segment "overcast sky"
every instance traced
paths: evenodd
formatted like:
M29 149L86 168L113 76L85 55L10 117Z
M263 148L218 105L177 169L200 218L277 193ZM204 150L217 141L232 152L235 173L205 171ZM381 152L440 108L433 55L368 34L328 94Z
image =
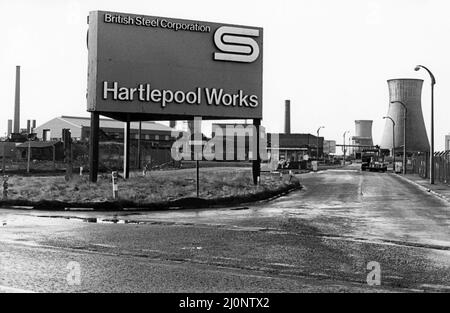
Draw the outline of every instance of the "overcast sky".
M64 0L50 1L0 0L0 36L0 135L6 134L7 119L13 119L15 65L22 65L21 126L26 127L26 119L36 119L38 125L56 116L66 115L87 116L85 95L87 78L86 17L91 10L107 10L147 15L210 21L264 27L264 82L263 125L273 132L283 132L284 100L291 99L292 132L310 133L315 134L318 127L324 125L321 135L341 143L343 131L349 130L354 135L354 119L373 119L373 135L375 144L380 142L389 103L386 79L396 78L424 78L422 104L426 126L429 132L430 116L430 80L425 71L414 72L415 64L423 64L433 71L437 81L435 92L435 150L444 149L444 135L450 133L450 4L444 0L391 0L387 1L341 0L292 0L262 1L228 0L224 1L118 0L99 1Z

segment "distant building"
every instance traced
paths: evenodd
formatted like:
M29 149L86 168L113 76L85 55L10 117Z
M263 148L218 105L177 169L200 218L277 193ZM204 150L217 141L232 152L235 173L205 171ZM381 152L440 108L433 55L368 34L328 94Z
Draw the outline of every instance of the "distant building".
M324 138L315 136L310 134L303 134L267 133L267 147L269 152L277 151L280 159L295 161L302 161L312 157L317 158L317 151L319 151L319 156L323 157L324 142ZM212 125L212 138L216 137L220 134L223 135L223 160L238 160L237 155L237 145L239 142L244 144L242 152L246 160L252 159L252 154L251 143L249 134L254 124L238 123L216 123ZM278 136L278 146L273 139L274 135ZM232 132L226 137L228 127Z
M56 117L45 123L35 128L34 132L35 132L38 139L44 141L57 140L61 140L62 133L62 129L70 129L71 133L71 137L75 140L88 141L90 133L90 117L85 117L62 116L60 117ZM155 122L142 122L141 131L141 140L163 142L172 142L176 139L171 137L172 128ZM101 118L100 121L100 140L107 141L122 141L124 136L124 123L116 120ZM138 139L139 122L132 122L130 126L131 139Z
M171 136L172 128L159 123L142 121L141 126L140 158L138 155L138 146L139 122L132 122L130 126L131 139L130 148L131 162L130 166L135 168L141 166L150 162L153 165L168 163L172 161L171 154L171 148L174 142L177 138ZM74 152L74 157L87 155L86 145L89 141L90 131L90 117L61 116L56 117L43 124L36 127L34 131L39 141L32 146L34 156L40 156L44 159L49 157L49 153L52 144L61 140L63 129L70 129L72 139L81 144L76 146L78 150ZM123 154L124 122L105 118L100 118L100 133L99 137L100 145L100 163L107 168L120 168L123 163ZM21 145L22 150L26 147Z
M274 151L276 148L279 152L279 158L281 159L293 161L300 161L311 158L317 158L317 150L319 153L319 157L323 157L324 141L324 137L319 137L309 134L296 133L292 134L287 134L282 133L278 134L268 134L269 150ZM273 135L279 135L279 147L272 146L272 141L271 139Z
M446 152L448 150L450 150L450 134L449 134L445 136L445 148Z
M28 141L17 145L16 147L17 155L19 159L26 159L29 147L31 150L31 158L34 160L51 160L55 159L55 161L60 161L64 160L63 143L59 141L57 142Z
M323 153L328 155L337 153L336 152L336 141L334 140L324 140L323 149Z

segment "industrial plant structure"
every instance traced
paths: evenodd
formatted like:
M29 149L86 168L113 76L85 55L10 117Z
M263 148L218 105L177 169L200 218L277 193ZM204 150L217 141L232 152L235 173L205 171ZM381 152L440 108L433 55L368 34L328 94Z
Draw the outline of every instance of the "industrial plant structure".
M88 141L90 132L90 118L88 117L60 116L62 117L56 117L37 127L35 130L36 135L39 140L47 141L52 140L61 140L62 132L63 129L70 129L72 139L84 141ZM172 128L159 123L151 122L142 122L141 127L141 140L153 141L161 143L165 143L169 147L175 139L171 137ZM103 140L108 140L119 141L123 140L124 130L123 122L105 118L99 120ZM139 122L133 122L130 127L131 129L131 139L138 139Z
M360 154L364 148L368 148L373 146L372 132L372 128L373 120L355 120L355 136L351 136L351 141L353 146L350 150L350 153L353 153L358 160L360 158ZM354 147L359 146L361 147Z
M423 80L419 79L392 79L387 81L389 90L389 107L387 116L393 119L395 123L395 128L391 120L386 120L381 142L381 148L388 149L393 149L393 139L395 142L395 153L402 153L404 144L404 137L406 137L406 148L407 154L418 152L424 152L429 151L429 144L422 112L421 101L421 96ZM404 129L405 117L406 112L406 126ZM406 134L404 131L406 128Z
M15 100L14 119L14 133L16 134L20 133L20 66L16 66L16 73L15 94Z
M33 133L36 126L36 120L27 120L27 128L20 128L20 92L21 88L20 86L21 82L20 78L21 68L20 66L16 66L15 87L14 112L14 119L7 119L7 141L18 142L22 142L34 139Z
M319 158L323 156L324 137L318 137L311 134L299 133L291 133L291 123L290 119L291 107L291 100L285 100L285 114L284 133L274 133L268 134L268 143L269 149L272 153L276 150L280 159L292 161L302 161L311 158ZM271 145L272 139L271 139L273 135L278 135L278 147L273 146Z

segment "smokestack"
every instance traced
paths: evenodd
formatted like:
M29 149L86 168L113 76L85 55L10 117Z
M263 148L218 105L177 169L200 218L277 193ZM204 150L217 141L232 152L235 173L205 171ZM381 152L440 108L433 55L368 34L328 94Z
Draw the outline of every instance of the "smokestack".
M401 101L406 105L407 109L406 134L406 149L410 152L423 151L421 152L429 151L430 148L424 121L422 111L421 100L421 96L423 80L419 79L393 79L388 80L389 96L389 102L394 101ZM391 117L395 122L395 148L400 149L404 144L403 138L404 122L404 111L402 105L398 103L389 103L389 107L387 116ZM381 148L392 149L392 130L393 124L390 120L386 120L385 126L381 142Z
M15 101L14 120L14 133L20 133L20 66L16 66L16 75L15 94Z
M27 120L27 134L30 134L31 132L31 120Z
M36 128L36 120L32 120L31 133L34 133L34 129Z
M284 132L285 134L289 134L291 133L290 122L290 100L285 100L285 128Z
M9 119L8 118L7 129L7 137L9 138L12 132L13 126L13 120Z

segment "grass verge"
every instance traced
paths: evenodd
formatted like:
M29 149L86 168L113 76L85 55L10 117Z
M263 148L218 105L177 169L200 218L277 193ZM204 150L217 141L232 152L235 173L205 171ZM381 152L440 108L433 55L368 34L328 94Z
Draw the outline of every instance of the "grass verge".
M87 176L74 176L72 180L67 183L61 176L49 177L30 177L12 176L7 200L0 201L0 206L4 207L19 206L30 206L35 209L46 210L63 210L67 208L92 208L96 210L122 210L130 208L144 210L159 210L173 208L199 208L232 205L269 199L286 193L301 187L299 181L295 177L274 175L264 172L261 177L261 183L257 186L253 186L251 170L246 168L202 168L200 172L200 197L196 198L196 190L195 169L188 169L168 171L152 172L144 177L137 172L128 180L119 179L119 199L113 200L112 195L111 176L107 175L100 176L97 183L90 183Z

